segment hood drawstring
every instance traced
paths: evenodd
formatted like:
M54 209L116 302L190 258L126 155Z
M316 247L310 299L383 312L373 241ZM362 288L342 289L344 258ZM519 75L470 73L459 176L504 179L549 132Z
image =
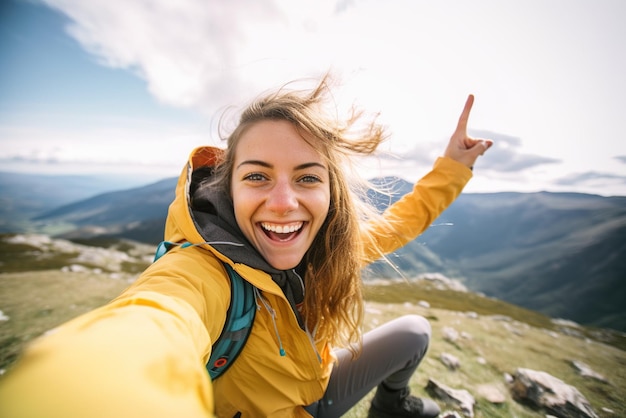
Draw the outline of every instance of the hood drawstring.
M257 287L254 288L255 299L257 302L257 310L262 309L258 302L259 300L269 313L271 317L276 336L278 341L279 347L279 353L282 357L286 356L286 352L283 347L282 340L278 331L276 320L276 313L274 309L270 305L261 294Z
M261 309L259 302L260 301L270 314L275 332L278 341L279 347L279 352L280 356L286 356L286 352L283 347L281 338L277 327L276 318L276 312L271 306L268 301L264 298L258 288L254 287L255 298L257 305L257 311ZM304 331L305 331L309 339L309 341L316 355L319 362L322 363L322 358L318 351L314 340L314 336L317 330L317 326L311 333L307 326ZM297 277L302 281L299 275L296 273ZM304 285L302 282L303 289L304 291Z
M305 291L305 287L304 282L302 278L295 269L292 269L292 271L297 278L299 279L299 283L301 287L303 299L304 299Z

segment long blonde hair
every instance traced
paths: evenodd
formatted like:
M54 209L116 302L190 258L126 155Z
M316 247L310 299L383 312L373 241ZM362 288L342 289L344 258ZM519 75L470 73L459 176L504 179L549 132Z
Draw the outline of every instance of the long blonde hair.
M361 204L343 170L350 155L371 155L385 138L384 128L376 122L375 118L357 127L357 122L363 122L363 113L353 109L349 117L344 121L329 116L324 107L330 100L329 76L325 75L313 90L300 91L283 88L257 99L242 112L237 126L227 138L227 147L223 159L217 166L213 183L219 185L229 191L237 144L245 131L254 123L264 120L284 120L290 122L299 130L308 134L301 137L324 157L329 167L330 189L330 203L329 212L325 221L303 260L306 266L305 280L306 288L302 313L309 329L315 329L316 339L328 342L333 345L350 347L355 353L354 343L360 343L360 334L363 317L363 302L361 284L361 270L363 266L363 251L360 233L361 212L359 208Z

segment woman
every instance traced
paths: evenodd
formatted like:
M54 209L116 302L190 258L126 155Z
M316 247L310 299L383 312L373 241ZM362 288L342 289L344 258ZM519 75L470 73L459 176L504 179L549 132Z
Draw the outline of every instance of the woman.
M373 120L366 128L354 129L360 113L343 124L323 116L322 109L328 90L326 78L311 92L278 91L252 103L241 115L240 123L228 138L227 150L205 147L194 150L180 177L166 223L165 239L180 244L149 267L131 287L111 303L70 322L32 346L0 385L0 416L118 417L235 417L338 417L349 409L371 390L377 387L369 416L435 417L440 411L435 402L410 396L407 383L427 350L431 330L425 319L417 316L404 316L360 337L363 309L360 275L363 266L415 239L458 195L471 176L471 166L492 142L470 138L465 131L473 99L470 95L446 151L414 189L379 217L361 209L342 171L347 156L373 153L384 138L384 131ZM250 336L236 360L224 374L211 382L205 367L212 345L222 333L231 298L226 264L254 286L257 310Z

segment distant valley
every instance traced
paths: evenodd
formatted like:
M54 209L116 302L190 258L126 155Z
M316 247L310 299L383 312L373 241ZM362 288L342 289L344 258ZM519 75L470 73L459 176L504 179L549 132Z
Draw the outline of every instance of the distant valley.
M58 207L79 201L111 191L121 190L144 185L153 181L149 177L132 175L47 175L7 172L0 171L0 232L6 232L23 231L35 228L32 218Z
M587 325L626 331L626 256L626 197L606 197L583 194L555 193L495 193L491 194L462 194L421 237L387 258L393 264L378 262L367 268L366 276L387 278L410 277L429 272L437 272L462 281L468 288L554 317L565 318ZM6 178L0 175L3 207L0 222L2 232L42 232L69 238L100 236L131 239L156 245L161 240L167 209L174 196L175 178L167 179L145 186L103 193L59 204L49 197L56 189L66 192L73 187L69 179L58 179L46 183L46 192L39 201L37 193L26 193L44 181L34 178L30 186L21 182L19 189L6 189ZM372 193L370 197L381 210L413 186L399 179L378 179L380 183L388 184L393 180L393 197ZM10 210L26 206L28 210Z

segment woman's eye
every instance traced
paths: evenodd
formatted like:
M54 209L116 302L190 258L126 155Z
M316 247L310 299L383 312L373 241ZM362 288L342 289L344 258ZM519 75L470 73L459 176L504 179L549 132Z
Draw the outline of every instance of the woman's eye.
M301 177L299 181L305 183L318 183L322 181L318 176L312 175L306 175L302 177Z
M244 175L244 180L251 181L261 181L266 180L266 178L263 174L259 173L251 173L245 176Z

